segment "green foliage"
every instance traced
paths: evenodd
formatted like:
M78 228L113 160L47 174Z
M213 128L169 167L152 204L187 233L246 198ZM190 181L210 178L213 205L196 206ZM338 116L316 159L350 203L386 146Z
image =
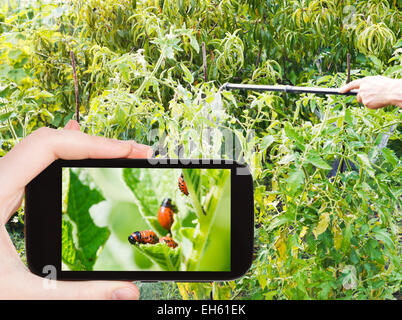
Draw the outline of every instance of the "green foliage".
M98 255L99 251L105 243L111 232L106 228L100 228L95 225L90 215L89 210L92 206L100 202L105 199L99 191L91 185L91 181L85 171L76 171L70 170L67 191L65 195L67 204L66 210L63 214L62 225L62 260L70 269L75 271L86 270L92 270L94 264ZM73 241L73 231L77 237L77 241Z
M183 299L224 298L283 299L390 299L401 289L400 243L401 203L401 112L394 107L373 111L358 105L353 98L306 95L298 96L248 92L219 92L218 88L225 82L308 85L338 87L346 82L346 55L351 54L351 80L380 73L397 79L402 76L401 1L387 0L350 2L337 0L275 1L247 0L119 1L91 0L60 4L33 3L22 7L2 4L0 19L0 155L5 154L21 138L40 126L62 127L73 115L75 102L69 50L75 53L81 100L81 127L88 133L147 143L164 148L164 155L171 157L220 157L245 161L249 164L255 181L256 257L249 273L237 281L218 284L178 284ZM129 225L155 226L151 216L160 201L155 199L150 209L130 188L123 196L106 189L101 193L123 202L107 210L112 232L131 233ZM196 177L186 176L195 192L190 201L191 207L183 205L182 210L190 214L179 218L172 231L184 241L195 236L191 220L209 218L201 213L220 206L219 196L208 205L199 197ZM134 265L146 269L151 267L151 257L171 257L168 250L156 246L153 253L127 246L127 270ZM113 268L113 241L127 241L110 237L95 263L105 268ZM203 249L182 246L180 254L195 268L194 257ZM205 42L207 69L205 75L201 44ZM99 172L91 177L98 182L106 177ZM381 143L388 135L389 141L385 149ZM77 243L67 243L78 252ZM71 227L66 223L63 227L69 234ZM234 136L232 146L225 143ZM165 230L155 229L162 236Z
M187 270L201 271L230 270L230 240L230 217L227 212L230 212L230 170L225 170L211 169L206 172L202 170L183 169L183 175L186 182L196 215L199 222L199 226L192 230L189 228L182 228L180 232L183 238L192 239L193 245L187 263ZM215 245L219 242L219 246Z
M158 264L163 269L172 270L205 271L226 270L230 269L230 218L227 213L230 212L230 184L229 171L216 170L184 169L183 173L189 193L188 199L179 199L175 194L179 191L175 183L181 173L177 170L171 170L172 174L164 175L165 182L175 193L170 192L169 196L178 207L178 212L171 230L172 236L181 246L175 249L167 248L160 246L140 245L139 249L147 256ZM163 236L168 232L160 226L156 217L162 198L163 191L159 190L164 184L158 174L158 169L150 170L146 173L138 169L123 169L123 179L134 194L135 202L153 230L157 231ZM220 246L212 245L219 242Z
M108 270L103 260L107 258L113 266L111 270L124 270L127 265L133 270L144 269L172 271L222 271L230 269L230 170L201 169L187 170L183 172L191 197L183 196L176 184L181 173L180 169L167 169L162 176L159 169L140 169L126 168L121 170L111 169L65 169L63 185L63 201L66 205L66 210L63 216L62 233L62 261L72 270ZM133 231L152 230L160 237L170 235L179 246L172 249L163 243L130 245L127 238ZM168 197L172 199L174 206L174 222L170 231L163 229L158 220L157 214L163 200ZM126 196L115 192L121 188L126 189ZM130 255L134 256L127 262L118 262ZM101 221L102 227L97 226L96 221ZM221 246L214 246L218 242Z
M164 271L180 271L181 253L181 248L171 248L164 244L159 243L154 245L142 245L141 250L144 254L146 256L160 267Z
M16 214L12 216L12 217L6 225L6 229L15 248L22 261L26 266L27 264L25 250L25 244L23 224L22 224L19 216L23 213L21 208Z
M400 218L400 160L393 155L381 157L376 163L372 161L377 150L379 132L375 136L371 128L381 126L382 119L368 110L361 110L348 115L341 99L330 100L322 123L313 124L307 123L292 127L285 122L283 130L269 130L269 134L274 137L267 154L270 164L266 165L263 174L271 181L268 186L262 185L256 189L256 208L259 212L258 244L261 248L256 264L252 267L259 276L250 282L258 281L266 298L326 299L347 298L377 298L381 296L392 299L391 293L398 291L400 284L400 246L398 242L398 222ZM326 179L329 171L328 158L332 162L335 157L349 166L355 165L358 170L336 171L333 179ZM390 291L373 285L380 279L388 284ZM381 114L392 122L400 116L396 113ZM353 123L360 129L357 135L347 122ZM343 110L336 112L337 104L343 105ZM386 156L389 149L382 149ZM332 125L338 123L339 127Z

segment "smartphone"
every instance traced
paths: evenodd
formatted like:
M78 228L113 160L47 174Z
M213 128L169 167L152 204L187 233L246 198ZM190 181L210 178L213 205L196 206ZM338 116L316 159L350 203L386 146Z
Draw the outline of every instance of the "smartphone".
M247 166L234 161L211 159L154 159L106 159L58 160L53 163L27 185L25 199L25 228L27 261L29 269L35 274L62 280L209 281L230 280L243 276L250 267L252 260L254 223L253 186L252 176Z

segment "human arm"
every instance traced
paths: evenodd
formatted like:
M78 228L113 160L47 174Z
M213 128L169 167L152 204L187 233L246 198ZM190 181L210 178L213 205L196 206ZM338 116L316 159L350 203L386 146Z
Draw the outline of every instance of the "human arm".
M353 81L339 89L339 92L344 93L354 89L358 89L357 100L368 108L373 109L378 109L390 105L394 105L402 108L402 79L393 79L381 76L371 76Z
M138 299L139 293L135 285L129 282L119 281L78 281L74 282L62 281L54 282L55 286L45 286L43 279L31 273L23 263L13 245L6 230L5 225L14 212L20 207L23 198L25 186L37 175L55 160L59 158L68 160L90 158L146 158L151 156L152 152L150 147L130 141L122 141L87 135L79 131L79 124L75 121L70 121L63 130L59 130L47 128L40 128L25 138L4 156L0 160L0 299Z

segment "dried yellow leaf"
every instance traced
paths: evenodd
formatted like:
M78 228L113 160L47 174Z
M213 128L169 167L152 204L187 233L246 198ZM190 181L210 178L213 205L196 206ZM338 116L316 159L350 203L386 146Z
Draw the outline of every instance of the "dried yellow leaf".
M275 249L277 250L279 254L280 260L284 260L286 256L286 232L284 229L280 234L280 235L277 239L274 244Z
M301 243L303 237L305 236L308 229L307 225L306 227L305 225L302 229L302 230L299 235L299 243Z
M188 300L189 298L188 288L188 284L186 283L179 283L177 284L179 289L179 290L181 297L182 295L183 300Z
M328 227L330 220L330 215L328 212L324 212L326 213L321 214L317 226L314 228L313 233L314 234L316 238L321 234L325 232Z

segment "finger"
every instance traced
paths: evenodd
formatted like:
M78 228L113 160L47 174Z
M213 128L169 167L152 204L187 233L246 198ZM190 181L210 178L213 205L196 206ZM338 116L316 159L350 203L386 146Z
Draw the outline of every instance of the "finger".
M136 142L132 140L128 141L132 144L132 149L131 153L126 157L129 158L151 158L153 153L151 147L147 145L136 143Z
M132 144L132 152L126 156L128 157L126 158L148 158L152 157L152 148L146 145L140 144L132 140L128 141ZM80 127L79 123L75 120L70 120L63 129L71 130L75 130L80 131Z
M360 93L358 93L356 97L357 101L360 103L362 103L362 97Z
M152 148L146 145L140 144L132 140L128 141L132 144L132 152L126 156L128 157L126 158L148 158L152 157ZM80 127L79 123L75 120L70 120L63 129L71 130L75 130L80 131Z
M133 158L145 158L149 153L150 147L142 147L137 144L134 145L132 141L122 141L94 136L91 136L75 130L58 130L47 128L41 128L25 138L0 160L0 195L5 193L9 194L20 190L36 176L55 160L59 158L69 160L91 158L125 158L129 156Z
M140 144L132 140L129 141L132 145L132 152L126 157L129 158L148 158L152 157L152 148L146 145ZM63 129L71 130L75 130L80 131L80 127L79 123L75 120L70 120Z
M64 129L69 130L75 130L80 131L80 127L79 123L75 120L70 120L66 125L64 128Z
M359 89L362 81L362 79L358 79L351 82L340 88L339 87L339 92L341 93L345 93L353 89Z
M132 148L131 153L126 157L129 158L151 158L152 156L152 148L146 145L138 143L133 140L128 141L132 144ZM75 120L70 120L63 129L71 130L75 130L80 131L80 127L79 123Z
M369 103L365 104L366 107L370 109L378 109L383 107L386 105L372 103Z

